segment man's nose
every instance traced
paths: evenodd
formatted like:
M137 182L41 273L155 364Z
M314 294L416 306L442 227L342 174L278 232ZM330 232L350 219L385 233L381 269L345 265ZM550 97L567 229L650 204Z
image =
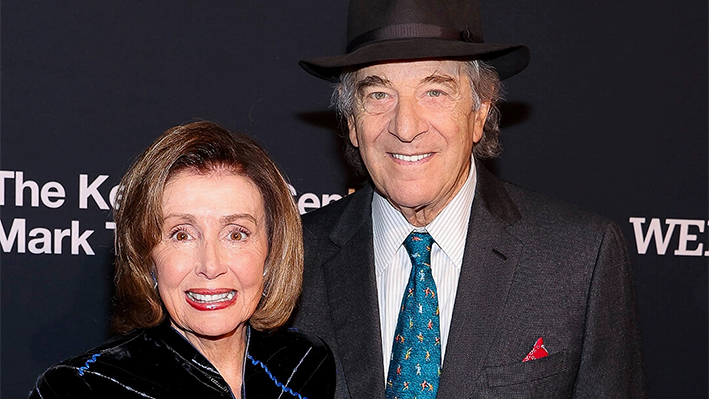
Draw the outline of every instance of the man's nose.
M214 279L227 272L227 267L221 249L219 245L211 242L205 242L202 248L202 254L199 263L196 268L196 273L208 279Z
M400 97L394 110L394 114L388 128L389 132L403 142L412 142L420 135L428 131L429 125L425 118L422 117L421 108L413 98Z

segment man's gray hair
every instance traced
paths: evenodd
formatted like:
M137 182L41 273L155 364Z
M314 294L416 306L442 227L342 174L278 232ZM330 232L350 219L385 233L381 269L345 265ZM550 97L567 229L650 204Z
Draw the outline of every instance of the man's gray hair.
M474 110L478 110L482 103L489 102L490 106L481 139L473 148L473 155L478 159L494 158L501 153L502 147L499 138L500 131L499 127L500 113L495 103L501 99L502 85L498 75L494 68L485 62L477 60L462 61L470 81ZM345 128L351 117L354 122L355 114L355 109L358 105L357 91L358 75L358 69L347 69L340 76L340 83L335 85L332 100L338 115ZM358 174L365 175L366 171L358 150L349 140L345 140L345 157Z

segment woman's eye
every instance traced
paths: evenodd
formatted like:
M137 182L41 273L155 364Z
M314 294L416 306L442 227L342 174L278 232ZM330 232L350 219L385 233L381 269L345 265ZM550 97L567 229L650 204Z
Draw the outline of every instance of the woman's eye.
M179 230L172 233L171 236L174 240L179 241L184 241L189 240L190 236L187 232L180 230Z
M246 234L244 232L240 231L235 231L231 233L230 238L235 241L241 241L245 239L246 238Z

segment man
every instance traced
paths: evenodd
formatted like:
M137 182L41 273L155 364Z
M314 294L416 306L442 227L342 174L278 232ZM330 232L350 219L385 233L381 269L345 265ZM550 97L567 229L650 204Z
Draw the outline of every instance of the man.
M597 216L497 180L478 161L499 153L497 102L502 79L523 70L530 56L526 46L484 43L477 2L457 0L394 0L383 2L352 0L349 7L348 54L300 62L310 74L338 83L335 95L338 109L349 129L350 158L369 172L370 184L353 194L303 218L306 259L303 294L294 325L321 335L331 346L338 363L337 398L569 398L644 397L640 350L630 267L618 226Z

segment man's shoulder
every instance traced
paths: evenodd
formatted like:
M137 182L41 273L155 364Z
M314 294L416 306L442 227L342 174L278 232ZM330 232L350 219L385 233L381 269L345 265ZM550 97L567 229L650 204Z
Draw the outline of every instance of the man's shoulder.
M503 182L504 187L517 208L521 215L519 228L527 230L533 230L542 234L569 234L588 235L595 232L601 234L610 228L615 228L617 224L606 217L582 207L557 198L518 186L508 182Z
M304 226L310 226L327 225L332 223L337 220L344 211L349 203L350 203L354 194L353 193L327 205L318 209L309 212L302 215L302 221Z
M311 233L315 234L320 233L324 230L330 230L342 217L347 212L356 212L362 215L366 214L368 209L371 209L371 202L372 190L370 186L366 185L353 193L327 205L326 206L302 215L302 221L304 229L304 234Z

